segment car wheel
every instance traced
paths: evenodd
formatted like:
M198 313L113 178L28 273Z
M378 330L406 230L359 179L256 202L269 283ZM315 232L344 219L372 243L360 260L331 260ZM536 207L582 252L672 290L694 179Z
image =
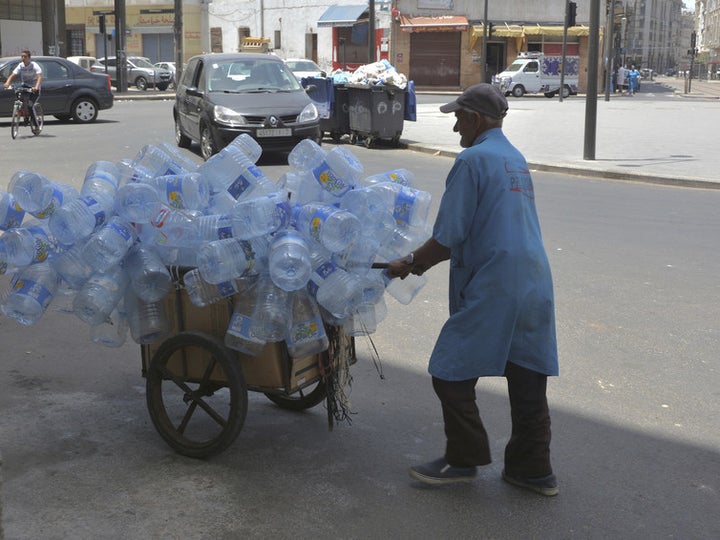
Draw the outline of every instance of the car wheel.
M147 90L148 85L147 84L147 80L143 77L138 77L135 81L135 85L137 89L143 91Z
M96 120L98 113L98 109L96 103L91 99L83 97L84 98L79 98L73 103L71 111L72 111L72 118L79 123L90 123Z
M179 123L177 119L175 119L175 138L177 146L181 148L189 148L191 144L191 139L183 134Z
M523 86L521 85L516 85L512 90L512 95L517 98L521 97L525 94L525 90Z
M567 98L571 95L571 91L569 87L570 86L565 85L562 90L562 96L563 98Z
M207 160L211 157L217 152L217 148L213 139L211 130L207 125L203 125L201 129L201 141L200 139L201 154L204 160Z
M160 83L158 84L157 85L157 89L160 91L164 91L168 89L169 83Z

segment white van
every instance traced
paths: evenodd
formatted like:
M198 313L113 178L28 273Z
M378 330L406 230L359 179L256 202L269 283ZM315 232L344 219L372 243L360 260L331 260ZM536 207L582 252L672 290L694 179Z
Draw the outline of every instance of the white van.
M66 58L67 60L76 64L90 71L90 66L94 64L97 61L95 57L87 56L71 56Z
M502 72L493 77L493 84L507 95L511 94L516 97L521 97L526 93L544 93L545 96L550 98L557 94L560 89L560 84L562 61L562 56L552 56L539 53L520 53L517 59ZM578 93L579 56L565 56L565 69L563 97Z

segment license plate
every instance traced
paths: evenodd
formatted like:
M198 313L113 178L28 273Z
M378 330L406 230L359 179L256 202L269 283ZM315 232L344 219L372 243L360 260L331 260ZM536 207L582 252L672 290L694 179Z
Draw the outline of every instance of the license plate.
M292 135L292 128L277 128L275 129L258 129L256 133L258 137L287 137Z

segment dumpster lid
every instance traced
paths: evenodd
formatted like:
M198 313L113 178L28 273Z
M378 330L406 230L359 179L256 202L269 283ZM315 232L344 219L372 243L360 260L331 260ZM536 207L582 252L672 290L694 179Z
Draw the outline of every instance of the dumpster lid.
M362 19L369 20L369 11L367 3L362 5L330 6L317 21L317 27L351 27L356 24Z

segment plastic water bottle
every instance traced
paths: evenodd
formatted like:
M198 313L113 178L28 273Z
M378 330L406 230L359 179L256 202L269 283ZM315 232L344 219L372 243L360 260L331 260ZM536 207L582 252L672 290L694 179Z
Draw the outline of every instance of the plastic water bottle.
M108 347L115 348L122 346L126 342L128 330L128 324L127 317L122 300L115 309L114 309L107 320L97 325L91 326L90 335L90 340L94 343Z
M350 212L358 218L363 225L362 233L374 237L381 244L387 242L397 225L382 196L377 192L367 188L356 188L349 191L340 199L339 207Z
M47 230L46 224L35 221L31 221L26 226L8 230L0 237L0 241L8 267L20 268L32 264L44 262L57 253L57 247Z
M80 193L81 196L103 194L108 196L112 199L116 194L119 184L120 173L115 163L107 161L96 161L89 166L86 172L82 187Z
M78 190L69 185L51 181L41 174L20 170L13 175L8 186L8 190L13 196L18 204L27 212L39 219L46 219L65 203L79 196Z
M164 302L149 302L139 297L133 292L132 287L127 287L126 293L124 297L124 305L131 336L134 341L139 344L149 344L162 340L170 331L170 324L166 312Z
M328 349L329 342L319 309L315 301L305 289L296 291L291 294L291 303L289 327L285 340L291 357L296 358L302 358L314 355Z
M259 338L267 342L275 342L284 340L287 334L289 325L289 294L275 285L268 275L261 275L258 280L256 302L252 315L251 332Z
M387 308L384 300L382 296L376 304L362 303L352 316L345 320L343 328L346 335L358 337L370 335L376 331L378 324L384 320L387 314Z
M379 250L379 255L387 260L391 260L402 257L415 250L431 237L432 232L429 227L422 228L401 226L397 226L392 233L389 238L382 243Z
M41 318L57 291L60 281L57 273L48 263L42 263L29 266L19 274L12 287L12 291L0 308L4 315L24 325L33 325Z
M328 250L334 252L341 251L354 241L361 229L361 222L351 213L335 207L314 203L294 208L293 216L297 230L307 239L323 246Z
M216 284L209 283L203 279L198 269L194 268L183 275L183 282L190 300L195 306L202 307L218 302L239 292L239 288L236 280L231 280Z
M82 251L83 259L97 271L105 271L120 263L137 238L136 229L122 217L115 215L101 228L89 237Z
M306 286L312 271L309 249L305 240L296 230L286 229L276 234L269 243L268 265L270 276L275 285L286 291L295 291Z
M366 186L387 182L399 184L408 187L413 187L415 178L412 172L404 168L401 168L369 176L363 179L361 183Z
M97 325L105 322L109 319L110 315L124 296L128 283L128 278L127 274L122 266L117 265L105 272L97 272L89 278L75 296L73 303L73 313L89 325Z
M363 290L358 278L347 272L318 252L313 252L311 256L313 271L307 286L310 293L318 303L334 316L340 319L348 317L363 301Z
M212 191L218 191L227 190L236 199L259 196L260 194L272 192L277 188L243 151L236 146L227 146L224 150L212 157L198 168L198 172L208 180Z
M262 153L262 148L253 137L246 133L242 133L235 138L231 143L221 150L221 153L226 150L228 146L236 147L239 149L254 163L258 161Z
M361 234L345 249L332 255L332 261L343 269L358 275L366 275L370 270L372 265L375 261L380 245L377 238L371 235Z
M113 214L113 199L106 194L98 192L92 195L84 195L65 204L56 210L50 217L48 224L50 231L60 244L69 246L88 237L98 228L104 225Z
M133 182L125 185L119 188L115 197L114 204L114 211L126 220L133 223L148 223L159 213L163 206L162 202L156 190L150 185L140 182Z
M290 210L287 200L277 193L238 201L231 213L233 226L233 236L242 239L248 239L267 234L273 233L288 223Z
M380 194L385 199L387 207L390 209L397 223L401 225L407 225L417 227L423 227L427 222L431 200L431 195L427 192L407 187L390 182L371 185L369 189L373 190Z
M211 195L208 202L207 213L210 214L225 214L229 215L231 213L237 202L233 196L226 190L216 192Z
M145 167L139 164L134 164L132 159L127 158L123 158L116 163L119 175L118 178L118 189L129 183L140 182L146 179L153 178L153 173Z
M169 272L155 251L137 242L130 250L126 256L123 265L127 272L132 290L140 298L146 302L157 302L164 298L170 290L172 285L172 280Z
M252 316L257 298L256 280L251 283L251 284L235 297L234 309L224 339L225 346L252 356L256 356L260 354L265 347L266 341L255 335L252 330Z
M363 173L362 168L358 168L359 162L348 157L347 152L340 147L334 147L331 151L327 152L310 139L304 139L295 146L288 156L288 162L293 172L311 172L322 188L336 197L340 197L354 186Z
M216 284L245 276L256 275L265 269L267 264L267 240L261 237L250 240L241 240L234 238L213 241L200 246L197 256L197 266L203 278L209 283Z
M133 160L133 165L139 165L150 171L153 176L177 175L195 171L198 167L178 153L168 153L169 148L172 152L172 147L160 145L158 146L149 144L142 147Z
M198 173L189 173L181 175L173 175L161 176L142 180L141 182L152 186L157 192L161 200L173 208L180 209L201 210L207 207L209 199L209 186L206 178Z
M386 291L402 304L410 304L420 290L424 287L427 282L427 277L424 275L419 275L410 274L404 279L395 278L395 279L390 278L384 270L383 275L386 282Z
M25 215L25 211L22 208L16 201L12 194L0 190L0 230L5 231L9 229L21 226Z
M86 242L79 242L70 247L69 249L58 254L50 260L50 263L65 283L66 283L72 288L78 290L95 271L85 260L82 253Z
M185 172L189 173L196 172L198 168L198 165L190 159L186 153L175 145L163 140L158 146L161 149L170 157L173 163L178 165L184 172L178 172L166 173L163 175L172 174L182 174ZM157 176L163 176L162 174Z
M170 247L195 247L199 242L200 238L198 228L195 219L191 213L163 206L157 214L151 220L147 226L143 226L139 235L143 242Z
M280 178L278 182L279 191L283 194L287 194L290 204L304 205L313 202L321 201L325 202L325 197L327 193L309 172L286 172ZM331 196L326 199L336 199Z
M194 221L198 232L200 242L206 242L234 237L233 230L233 225L231 216L227 214L213 214L196 217Z

